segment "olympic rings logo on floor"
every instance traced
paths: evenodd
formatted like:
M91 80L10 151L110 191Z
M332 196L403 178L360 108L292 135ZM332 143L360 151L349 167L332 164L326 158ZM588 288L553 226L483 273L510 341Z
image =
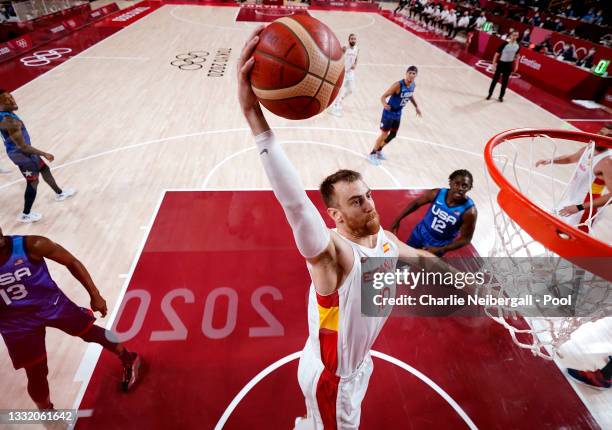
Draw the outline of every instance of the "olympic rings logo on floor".
M485 60L478 60L474 65L474 67L478 68L483 69L488 73L493 74L494 72L493 66L492 62ZM522 76L518 73L512 72L510 76L510 78L519 78Z
M175 56L176 59L170 62L171 65L177 67L181 70L193 71L202 69L204 67L203 64L206 60L206 58L210 53L206 51L192 51L186 54L180 54Z
M63 55L72 52L72 48L56 48L47 50L34 52L33 55L21 58L20 60L23 65L29 67L37 67L44 66L50 64L52 60L57 60L63 57Z

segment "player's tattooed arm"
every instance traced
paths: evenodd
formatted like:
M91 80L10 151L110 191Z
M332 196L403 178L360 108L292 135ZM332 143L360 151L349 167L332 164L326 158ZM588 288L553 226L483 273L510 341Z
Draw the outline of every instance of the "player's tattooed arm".
M398 93L400 90L400 86L399 82L396 82L386 91L383 94L380 99L383 106L385 110L390 110L390 107L387 102L387 99L394 94Z
M106 301L102 298L89 273L83 264L74 256L68 251L58 244L45 237L39 236L27 236L25 243L28 257L34 261L41 261L46 258L54 261L66 267L77 280L82 284L89 294L91 299L91 310L100 312L103 317L106 316L107 310Z
M426 204L433 202L437 193L438 193L439 189L430 189L417 198L410 202L397 218L395 220L391 226L390 229L396 234L399 228L401 221L407 216L416 210L420 207Z
M18 120L14 118L6 118L0 125L8 132L10 137L21 151L27 154L38 155L46 158L50 161L53 161L53 157L52 155L26 144L26 143L21 130L23 124Z

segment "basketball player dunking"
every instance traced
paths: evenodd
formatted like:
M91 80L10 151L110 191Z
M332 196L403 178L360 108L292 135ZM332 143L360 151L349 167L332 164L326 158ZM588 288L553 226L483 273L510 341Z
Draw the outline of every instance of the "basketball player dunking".
M371 191L358 172L341 170L327 177L320 186L321 195L336 226L333 230L328 229L318 211L306 195L298 175L282 148L276 141L249 82L249 74L255 62L252 56L261 29L254 31L243 49L238 64L238 95L242 111L254 136L262 164L278 201L282 206L292 230L297 247L306 260L312 281L310 289L308 309L309 336L300 359L298 380L306 401L307 417L296 420L296 429L358 429L362 403L373 367L369 351L386 321L386 317L364 317L361 313L361 273L369 257L378 257L374 271L393 271L398 258L437 266L441 261L422 250L416 250L403 243L393 234L381 228Z
M421 112L414 97L415 85L415 81L418 71L417 66L411 66L406 71L405 78L400 81L395 83L382 95L380 100L384 108L382 115L380 127L381 132L368 158L369 162L375 165L380 165L381 161L387 159L381 150L396 136L400 125L403 107L410 101L414 105L417 115L421 117Z
M335 102L331 111L332 114L339 117L343 115L342 103L345 98L351 94L352 94L355 88L355 71L357 64L359 49L357 45L357 38L355 34L350 34L348 39L349 45L344 47L343 48L345 64L345 72L343 84L341 91Z
M612 201L612 150L602 146L596 146L590 150L586 145L574 153L560 156L553 159L545 159L536 161L536 167L549 164L565 164L578 163L559 205L558 212L562 220L571 225L576 226L579 230L589 233L595 218L598 209ZM605 136L612 136L612 128L607 125L599 133ZM607 187L608 192L604 193Z
M118 356L123 365L122 386L125 391L129 390L137 380L140 358L136 353L130 352L120 343L112 341L114 334L94 324L95 318L92 311L80 307L71 301L58 287L50 276L45 260L49 259L65 266L84 287L91 297L91 309L106 316L107 306L83 264L65 249L47 238L39 236L4 236L0 228L0 333L6 345L15 369L24 368L27 376L27 391L39 409L53 409L47 378L48 371L45 341L45 332L47 327L53 327L89 342L97 343Z

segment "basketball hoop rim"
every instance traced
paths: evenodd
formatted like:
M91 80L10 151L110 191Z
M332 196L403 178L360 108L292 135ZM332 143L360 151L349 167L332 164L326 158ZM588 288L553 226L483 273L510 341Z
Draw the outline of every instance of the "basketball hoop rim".
M584 267L584 257L612 257L612 247L590 235L564 222L536 205L524 195L506 179L495 163L493 152L495 147L506 141L522 138L532 138L540 136L577 141L583 143L595 142L600 145L612 148L612 138L590 133L570 130L540 129L522 128L505 131L497 134L490 139L485 146L484 155L486 168L489 174L498 187L497 201L503 211L534 239L560 256L574 262L578 265ZM604 269L600 263L595 271L587 269L609 280L611 275L599 273ZM581 262L572 261L577 259Z

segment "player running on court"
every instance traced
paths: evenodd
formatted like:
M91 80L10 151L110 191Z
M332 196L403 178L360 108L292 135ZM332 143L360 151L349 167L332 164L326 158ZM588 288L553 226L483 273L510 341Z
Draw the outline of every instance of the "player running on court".
M467 196L467 192L473 187L473 176L468 170L456 170L449 177L449 188L432 189L427 191L408 205L391 226L392 232L397 233L401 220L422 206L432 203L424 217L414 228L407 243L414 248L424 249L439 256L449 251L458 249L471 243L476 224L477 214L476 208L472 199Z
M31 211L36 197L40 173L44 180L55 192L57 201L62 201L74 195L76 190L70 189L61 189L57 184L49 168L42 158L53 161L53 155L35 148L31 145L29 135L21 119L13 112L19 109L11 93L0 89L0 131L8 156L19 169L26 180L26 188L24 198L24 210L17 220L26 223L35 222L41 219L43 215Z
M331 112L334 115L340 117L343 115L342 103L344 99L354 92L355 86L355 70L357 65L359 49L357 45L357 38L355 34L349 34L349 45L343 47L345 66L345 72L343 84L340 93L336 99Z
M416 250L403 243L393 234L381 228L371 191L358 172L341 170L327 177L319 187L329 215L337 228L330 230L304 190L298 175L270 128L249 82L249 74L255 62L252 54L258 41L259 28L253 32L242 51L237 67L239 100L243 114L254 136L262 164L276 196L292 229L298 250L306 260L312 281L309 294L308 313L309 336L299 363L298 380L306 401L307 417L296 421L296 428L317 429L357 429L360 421L361 405L373 367L370 350L388 316L366 317L361 314L361 272L393 271L398 259L441 267L441 261L423 250Z
M381 131L371 152L368 159L373 165L380 165L381 160L386 160L386 157L382 151L384 147L396 137L400 125L403 107L410 101L414 105L417 115L421 117L421 112L414 97L415 86L415 82L418 72L417 67L413 65L407 68L405 78L393 84L381 97L381 102L384 108L382 115L380 127Z
M123 366L122 387L127 392L137 380L140 363L139 355L129 351L120 343L112 341L114 334L94 324L95 318L92 311L78 306L69 299L58 287L49 274L45 259L52 260L65 266L78 281L85 287L91 298L91 310L100 312L103 317L107 314L107 306L83 264L65 249L47 238L39 236L4 236L0 228L0 331L15 369L24 368L27 376L27 391L39 409L53 409L47 377L48 373L45 339L45 327L52 327L81 338L85 341L97 343L118 356Z

